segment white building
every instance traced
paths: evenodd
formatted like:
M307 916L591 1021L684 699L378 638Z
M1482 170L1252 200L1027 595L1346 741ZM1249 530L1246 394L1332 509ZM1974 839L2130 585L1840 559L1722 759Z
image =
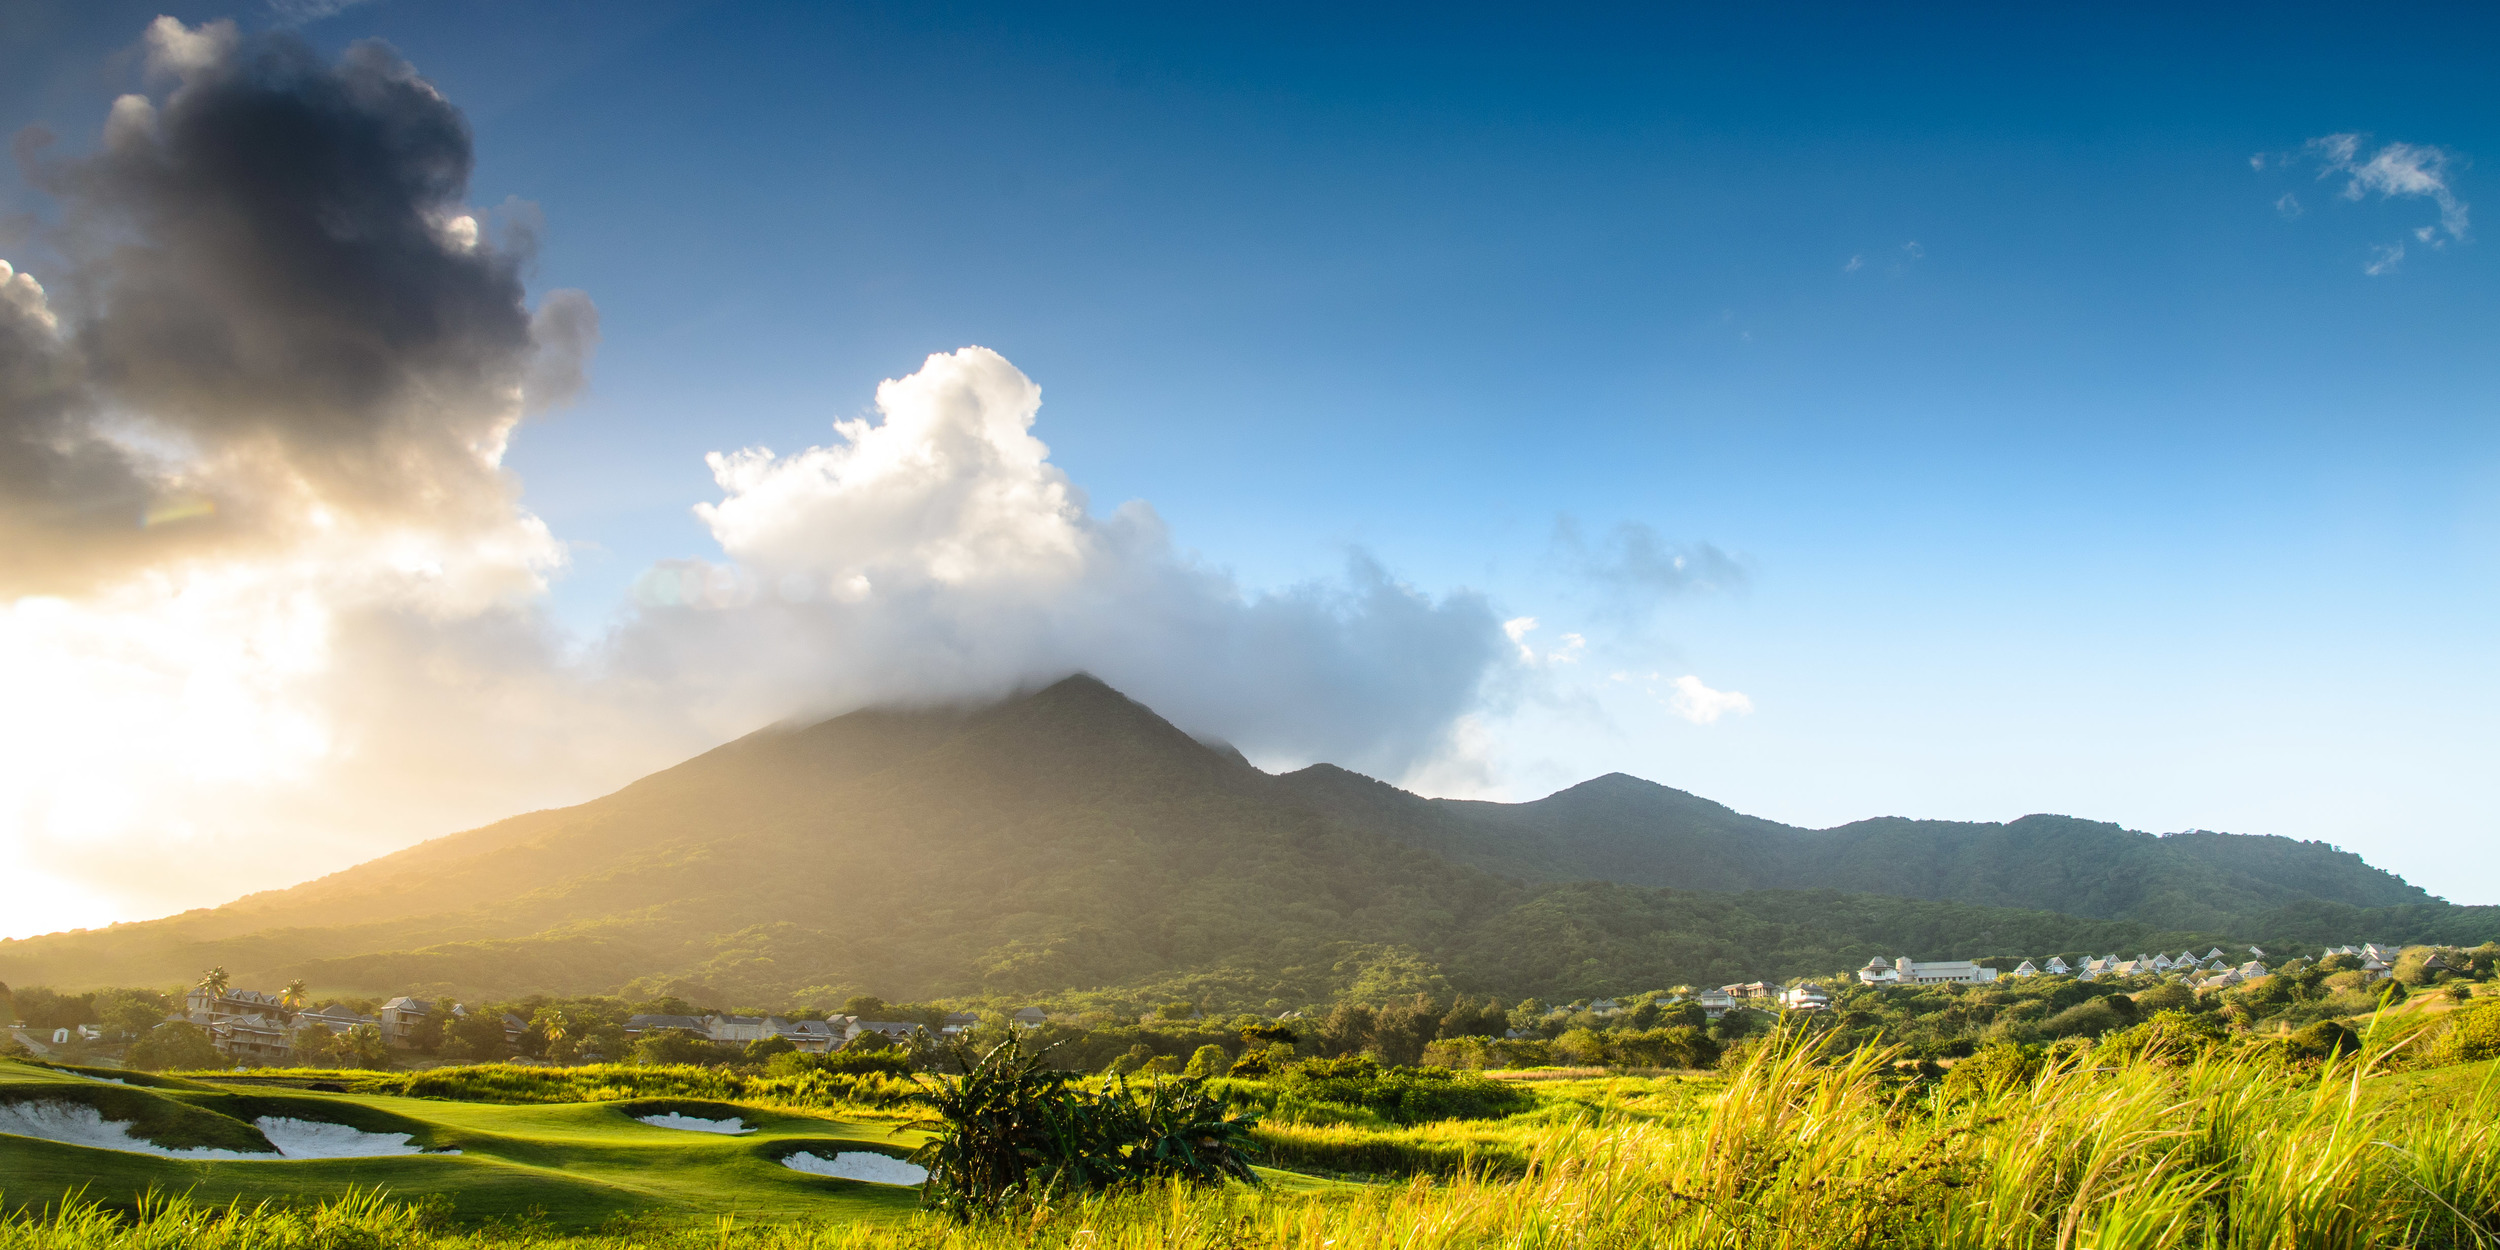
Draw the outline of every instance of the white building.
M1801 983L1787 989L1778 998L1779 1005L1790 1011L1809 1011L1826 1010L1832 1005L1829 993L1819 986L1808 983Z
M1997 972L1968 960L1915 962L1904 955L1887 964L1878 956L1857 972L1858 980L1867 985L1897 984L1984 983L1996 980Z

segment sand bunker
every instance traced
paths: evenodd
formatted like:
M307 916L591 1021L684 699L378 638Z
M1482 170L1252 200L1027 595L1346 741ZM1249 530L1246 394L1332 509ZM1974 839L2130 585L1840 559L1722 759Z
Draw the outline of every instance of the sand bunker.
M130 1122L106 1120L96 1108L61 1100L0 1105L0 1132L75 1145L190 1160L272 1161L295 1159L378 1157L429 1153L410 1143L406 1133L372 1134L341 1125L278 1117L261 1117L254 1123L278 1150L274 1153L237 1151L210 1147L168 1148L132 1135ZM457 1150L431 1153L457 1155Z
M902 1186L916 1186L926 1182L928 1174L923 1167L876 1152L840 1152L828 1159L809 1153L796 1153L781 1160L785 1167L812 1174L875 1183Z
M263 1116L254 1123L286 1159L383 1157L428 1153L458 1155L457 1150L429 1152L411 1143L409 1133L369 1133L343 1125L288 1118Z
M0 1105L0 1132L68 1144L181 1159L264 1160L281 1157L261 1152L243 1152L207 1147L167 1148L131 1135L129 1122L105 1120L95 1108L61 1100Z
M738 1118L714 1120L698 1118L675 1113L636 1117L639 1122L656 1127L728 1135L739 1135L755 1131Z

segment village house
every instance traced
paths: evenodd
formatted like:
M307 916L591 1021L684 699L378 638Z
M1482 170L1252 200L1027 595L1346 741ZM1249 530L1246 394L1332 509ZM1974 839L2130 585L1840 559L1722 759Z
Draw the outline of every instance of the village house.
M386 1043L396 1049L407 1049L415 1046L415 1035L421 1022L435 1011L435 1002L401 995L386 1002L379 1011L379 1028ZM455 1002L450 1009L454 1017L465 1017L465 1008Z
M775 1016L755 1017L716 1013L700 1016L645 1013L629 1017L623 1029L630 1038L665 1030L683 1030L718 1046L738 1049L775 1036L787 1040L799 1050L811 1053L826 1053L838 1047L850 1034L850 1016L836 1017L829 1020L790 1020Z
M1736 1007L1738 999L1726 989L1704 989L1694 995L1693 1002L1702 1008L1707 1018L1716 1020Z
M1829 993L1821 987L1812 983L1802 982L1790 987L1779 996L1778 1001L1783 1008L1793 1011L1813 1011L1830 1009L1832 999Z
M204 1029L227 1020L249 1015L285 1015L287 1009L280 998L249 990L230 989L215 994L204 987L195 987L186 993L183 1012L177 1017Z
M913 1038L926 1032L925 1027L915 1022L899 1022L854 1020L844 1039L845 1045L865 1034L873 1033L898 1043L909 1043Z

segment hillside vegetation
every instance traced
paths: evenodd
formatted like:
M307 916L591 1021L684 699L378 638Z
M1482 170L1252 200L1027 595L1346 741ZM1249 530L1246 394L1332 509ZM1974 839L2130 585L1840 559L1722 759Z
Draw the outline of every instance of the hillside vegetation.
M0 981L68 987L184 984L214 963L248 986L302 978L323 993L677 994L712 1002L1019 996L1127 986L1143 996L1252 1008L1429 992L1573 996L1830 972L1882 956L2140 950L2252 939L2480 942L2494 909L2453 908L2341 851L2283 839L2148 835L2052 816L1993 825L1877 820L1826 831L1790 830L1648 782L1610 776L1531 804L1441 803L1325 766L1277 778L1187 735L1099 682L1081 676L991 707L864 711L813 725L763 730L593 801L449 836L310 883L159 921L0 943Z

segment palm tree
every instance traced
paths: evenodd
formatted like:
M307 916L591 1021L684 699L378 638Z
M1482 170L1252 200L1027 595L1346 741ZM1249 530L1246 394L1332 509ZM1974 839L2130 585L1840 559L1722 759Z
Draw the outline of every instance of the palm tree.
M300 1009L306 998L306 982L299 978L288 982L281 992L281 1005L291 1011Z
M199 981L198 987L209 992L213 999L223 998L231 983L231 978L226 969L221 966L216 966L208 970Z

